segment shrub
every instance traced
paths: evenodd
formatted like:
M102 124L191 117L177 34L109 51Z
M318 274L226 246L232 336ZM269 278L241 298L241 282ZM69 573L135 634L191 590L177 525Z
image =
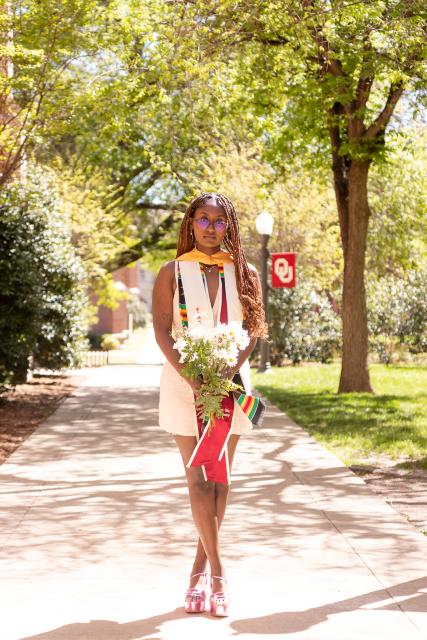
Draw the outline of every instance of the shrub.
M89 331L86 335L89 344L89 348L92 350L100 350L101 348L102 338L102 334L98 333L94 331Z
M416 271L412 270L408 271L406 275L407 311L405 318L400 327L400 333L401 341L408 346L412 353L427 353L427 289L426 285L427 277L427 268L422 268Z
M33 168L30 179L10 184L0 191L0 302L2 309L0 320L0 383L15 383L25 381L30 355L35 365L55 369L79 365L81 349L85 346L84 331L84 315L86 296L82 285L83 269L71 243L71 235L52 177Z
M271 363L280 365L283 359L290 359L294 364L303 360L328 362L340 347L341 323L340 319L334 311L326 294L322 292L316 292L313 284L302 275L296 287L292 289L271 289L269 295L269 318L271 343L270 348Z
M111 334L105 334L102 336L101 343L101 349L105 351L118 349L120 346L120 341L115 337Z
M380 362L387 364L399 358L403 344L413 353L421 353L427 351L427 293L425 285L426 273L421 270L417 272L409 270L404 277L389 275L376 279L368 279L367 289L368 322L369 328L371 349L377 353Z

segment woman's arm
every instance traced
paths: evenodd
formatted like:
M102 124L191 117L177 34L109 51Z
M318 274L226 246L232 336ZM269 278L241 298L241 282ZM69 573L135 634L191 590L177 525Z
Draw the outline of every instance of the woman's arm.
M178 350L173 349L174 341L170 333L173 321L173 289L172 284L175 277L175 271L174 260L162 266L158 274L154 284L152 298L152 310L153 324L156 341L159 347L167 359L180 375L184 364L179 362L180 356ZM184 376L183 377L195 391L200 388L201 384L200 380L191 379Z

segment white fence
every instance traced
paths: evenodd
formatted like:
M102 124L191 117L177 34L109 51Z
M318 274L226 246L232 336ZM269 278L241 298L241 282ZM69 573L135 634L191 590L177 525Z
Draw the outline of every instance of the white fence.
M109 364L109 351L86 351L83 355L83 366L89 367L100 366L104 365Z

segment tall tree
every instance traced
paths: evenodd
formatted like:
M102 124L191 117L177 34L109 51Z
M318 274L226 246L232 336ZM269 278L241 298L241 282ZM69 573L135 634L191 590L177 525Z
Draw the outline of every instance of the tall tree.
M43 133L60 114L48 110L49 98L58 91L64 71L80 57L96 50L102 37L102 29L93 26L100 23L104 4L101 0L57 0L53 3L49 0L5 0L1 3L0 21L0 187L6 183L22 164L28 147L37 143Z
M192 42L181 41L180 32L171 21L174 15L182 24L186 11L185 3L169 5L166 21L162 3L119 0L108 4L95 28L104 30L96 55L89 55L90 64L70 65L63 75L60 90L48 97L45 103L52 119L42 138L44 143L35 149L37 159L49 164L57 153L73 168L78 167L90 175L94 168L101 170L113 187L121 208L128 214L134 228L134 242L129 241L127 248L105 262L108 269L114 269L136 259L153 245L174 224L189 198L197 190L204 163L212 152L212 141L217 153L226 137L228 124L217 117L216 109L225 98L224 89L213 65L194 66L186 57L184 49L194 47ZM208 85L217 94L214 100L206 89Z
M339 221L344 263L342 308L342 364L339 391L372 391L368 367L368 337L364 277L366 244L369 218L368 177L371 164L383 161L387 147L386 131L396 107L405 91L419 97L425 89L426 64L427 9L424 0L361 0L357 2L337 0L273 0L267 2L219 0L187 1L187 25L193 24L197 46L210 61L215 57L229 63L228 73L241 88L239 99L231 104L226 117L236 114L236 130L246 127L265 142L265 157L280 170L286 171L290 156L309 155L312 166L331 163Z

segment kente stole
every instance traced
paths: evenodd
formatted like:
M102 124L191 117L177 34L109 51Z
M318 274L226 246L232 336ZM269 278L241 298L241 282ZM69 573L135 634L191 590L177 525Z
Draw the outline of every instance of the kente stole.
M196 413L199 439L187 466L201 466L207 480L229 484L230 480L227 443L230 436L234 409L234 395L241 409L254 425L260 425L263 419L265 411L265 405L259 397L248 395L239 391L235 391L223 399L221 406L224 414L222 418L216 417L213 429L209 429L209 419L202 420ZM218 255L213 264L218 264L219 275L222 293L220 319L221 323L228 324L228 308L223 264ZM180 318L183 327L188 327L188 317L184 289L179 264L180 256L177 262L177 278ZM233 378L234 382L243 386L239 371ZM190 251L187 260L196 261ZM201 264L199 263L201 274L203 279L203 272ZM203 262L206 263L204 255L199 252L203 257Z

